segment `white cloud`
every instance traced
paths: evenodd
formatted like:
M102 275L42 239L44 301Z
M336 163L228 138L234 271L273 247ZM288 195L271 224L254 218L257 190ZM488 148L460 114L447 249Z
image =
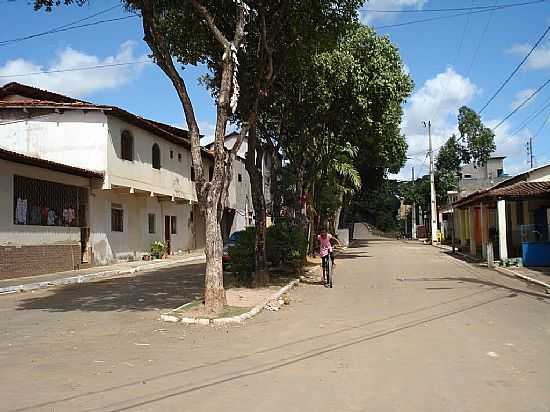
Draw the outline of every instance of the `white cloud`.
M515 96L514 100L511 104L510 106L511 110L515 110L528 98L536 91L533 89L526 89L518 92ZM537 99L534 97L526 103L522 108L523 109L525 108L535 101Z
M550 43L545 45L539 45L533 52L530 56L525 63L524 68L534 70L550 69ZM532 46L528 44L517 44L508 49L508 52L519 55L523 57L531 50Z
M386 10L397 11L409 8L421 9L428 0L370 0L363 3L363 8L375 10ZM366 24L371 24L374 20L385 21L390 21L396 19L399 13L391 13L370 12L366 11L361 13L362 21Z
M529 129L524 129L515 134L512 125L506 120L495 132L494 130L496 149L493 155L500 156L506 156L505 163L505 172L510 175L514 175L528 169L526 162L525 142L526 142L530 133ZM500 119L492 119L484 121L486 126L492 128L500 123Z
M216 127L215 123L213 123L209 121L203 120L199 120L198 123L200 134L204 136L201 140L201 145L207 145L213 142L214 141L215 127Z
M404 116L401 129L406 138L409 147L408 154L412 159L408 160L406 166L394 178L411 179L411 167L415 166L415 174L419 176L428 172L426 164L425 154L428 148L428 132L421 122L430 120L432 127L432 140L434 150L443 145L447 138L454 133L458 134L457 125L457 116L459 107L468 104L479 90L470 80L455 72L453 68L449 67L443 72L426 81L411 97L409 102L404 111Z
M120 66L101 69L42 74L20 77L10 75L46 71L65 70L74 68L121 63L146 60L146 55L137 56L134 54L135 42L127 41L120 46L119 52L115 55L102 58L68 47L58 52L51 63L46 65L38 64L21 58L7 61L4 65L0 66L0 76L8 76L0 78L0 85L13 81L27 84L75 97L82 97L101 90L115 88L127 83L136 77L143 69L143 64Z
M409 153L415 153L427 149L428 145L427 132L421 122L431 120L433 143L434 147L443 143L456 129L456 119L458 108L463 105L468 104L477 92L478 88L469 79L462 76L449 67L445 71L426 81L423 86L413 94L404 112L404 118L401 131L406 135L409 146Z

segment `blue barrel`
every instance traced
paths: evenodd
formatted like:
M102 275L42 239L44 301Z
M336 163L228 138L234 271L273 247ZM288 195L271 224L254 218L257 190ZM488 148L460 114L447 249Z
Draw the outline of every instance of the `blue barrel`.
M550 267L550 242L522 242L522 255L523 265L527 267Z

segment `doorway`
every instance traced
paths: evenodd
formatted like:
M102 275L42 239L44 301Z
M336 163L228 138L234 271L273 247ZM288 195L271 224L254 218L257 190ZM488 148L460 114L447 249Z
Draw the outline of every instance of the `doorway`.
M164 219L164 238L166 246L166 252L169 256L171 253L171 220L170 216L165 216Z

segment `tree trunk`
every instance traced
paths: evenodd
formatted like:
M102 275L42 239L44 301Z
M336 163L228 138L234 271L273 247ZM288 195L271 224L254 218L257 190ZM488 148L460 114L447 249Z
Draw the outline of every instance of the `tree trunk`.
M271 201L272 215L274 224L279 223L281 214L281 205L280 182L281 166L281 161L277 152L272 147L270 152L271 156L271 162L272 166L271 173L271 178L270 191Z
M260 286L266 284L269 279L269 274L267 270L266 247L266 205L263 187L262 165L263 161L263 150L257 146L256 123L255 115L252 115L249 124L248 150L246 156L245 166L250 178L251 189L255 220L255 227L256 231L255 242L255 269L253 281L254 286Z
M214 173L210 183L204 177L198 124L195 117L193 106L184 81L175 68L169 45L157 25L159 13L153 0L144 0L141 8L144 33L144 39L151 48L156 63L169 78L177 92L184 111L190 137L192 160L196 178L195 186L199 205L205 214L206 234L206 245L205 310L210 313L219 313L225 305L225 294L223 284L221 218L220 207L223 207L227 186L226 174L231 172L231 163L226 154L224 144L227 121L230 111L230 97L236 86L232 84L235 67L233 55L239 48L245 34L244 29L249 8L244 3L239 6L233 41L226 38L216 25L214 20L206 8L198 0L190 0L193 7L202 17L204 22L209 28L214 38L218 41L224 52L220 91L218 95L216 127L214 146Z
M205 248L206 260L205 283L204 295L205 303L205 310L210 313L214 314L222 312L226 301L223 279L222 257L223 247L220 224L218 218L218 214L215 207L210 207L205 210L206 228L206 244Z

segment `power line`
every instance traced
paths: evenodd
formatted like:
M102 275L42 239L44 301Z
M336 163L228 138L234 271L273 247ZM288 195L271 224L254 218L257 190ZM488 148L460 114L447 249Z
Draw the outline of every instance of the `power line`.
M459 13L448 15L422 19L409 21L407 22L393 24L373 27L375 30L391 28L398 27L420 23L428 22L447 19L469 15L488 12L496 10L501 10L509 8L530 5L550 1L548 0L536 0L531 2L516 3L498 6L479 10L475 10L463 13Z
M544 83L535 91L529 96L525 99L524 99L520 105L513 110L502 120L493 128L492 129L493 131L497 129L499 127L509 118L519 110L526 104L545 87L550 83L550 79L549 79Z
M550 98L547 103L541 108L535 112L528 116L528 118L513 132L511 136L515 136L517 134L522 130L530 123L538 117L545 110L549 107L550 107Z
M522 66L537 47L540 43L546 36L550 30L550 24L539 38L531 49L518 65L516 67L487 102L478 112L480 115L484 110L496 97Z
M494 8L489 15L483 30L480 37L479 41L477 45L471 61L467 71L466 74L466 78L469 75L473 67L478 54L487 32L490 24L494 15ZM497 6L498 0L494 0L493 8Z
M1 78L25 77L30 76L57 73L80 71L99 69L138 64L142 64L153 63L149 60L144 60L142 61L133 61L117 63L97 65L93 66L77 67L73 68L52 70L32 72L28 73L20 74L15 73L10 75L0 75L0 79Z
M492 9L495 6L470 6L472 7L450 8L424 9L420 9L390 10L361 8L358 10L364 12L383 13L414 13L437 12L464 11ZM504 5L509 7L514 6L531 4L537 2L524 2L522 3L512 3ZM541 2L547 0L542 0Z
M544 127L550 118L550 111L549 111L546 117L535 134L532 139L535 140L542 131Z
M5 46L34 38L40 37L48 35L72 30L82 28L94 26L105 23L119 21L137 17L140 17L137 15L130 15L116 18L101 20L89 23L79 25L75 25L48 31L27 36L15 39L7 40L0 42L0 47Z

